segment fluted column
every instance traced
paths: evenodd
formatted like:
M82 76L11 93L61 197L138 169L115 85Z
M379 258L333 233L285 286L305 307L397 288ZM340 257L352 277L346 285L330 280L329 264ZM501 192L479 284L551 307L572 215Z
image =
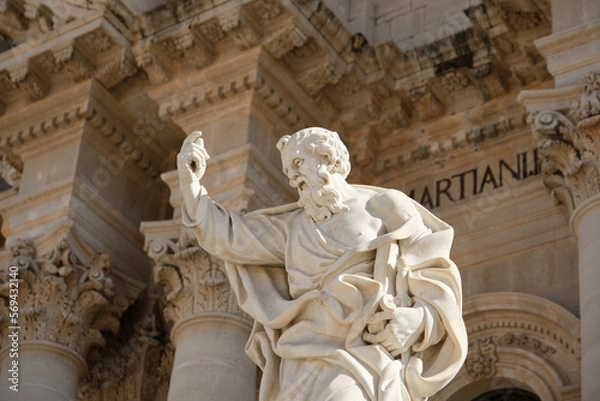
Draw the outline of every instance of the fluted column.
M2 321L0 325L0 361L3 369L0 375L0 399L37 401L48 400L73 400L77 398L78 385L87 372L85 358L92 346L104 346L103 332L115 333L119 330L121 314L129 305L129 300L123 296L115 295L115 286L111 277L112 263L106 254L98 253L85 266L71 250L67 240L60 241L58 245L39 258L31 241L16 240L11 249L14 258L0 270L0 314ZM11 388L7 383L17 386Z
M179 240L155 239L148 242L148 254L155 262L155 281L162 292L164 318L172 328L171 337L175 350L168 400L173 401L199 400L204 401L251 401L255 399L256 383L256 367L243 351L251 329L251 319L240 310L226 277L223 262L209 255L199 247L193 235L186 229L182 229Z
M534 137L538 140L544 177L544 183L550 190L557 202L566 205L569 213L571 230L578 243L580 299L582 374L582 399L586 401L596 399L600 389L600 382L597 378L600 370L600 293L600 86L600 72L592 72L582 78L579 87L572 93L577 93L569 110L538 110L531 113L528 119ZM527 107L528 99L526 94L524 102Z

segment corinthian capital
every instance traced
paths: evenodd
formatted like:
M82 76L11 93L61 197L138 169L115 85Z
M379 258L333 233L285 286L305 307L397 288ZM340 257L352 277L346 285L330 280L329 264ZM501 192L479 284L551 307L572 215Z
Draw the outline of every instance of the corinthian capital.
M209 312L221 312L240 316L250 319L239 307L227 280L224 265L222 261L213 257L199 247L195 238L187 229L183 229L179 238L176 242L168 239L155 239L149 242L147 246L148 255L155 261L154 276L155 281L162 291L162 298L164 318L171 326L183 319L196 315Z
M107 254L97 253L88 264L82 263L65 240L49 252L39 257L31 241L25 240L17 240L11 249L13 257L9 264L0 268L0 320L0 332L4 332L9 326L20 326L20 336L22 340L42 340L61 344L77 352L85 358L91 346L104 346L103 332L107 331L115 333L119 330L121 314L129 307L129 300L123 296L116 295L111 272L113 265ZM18 321L8 319L7 308L18 303ZM6 341L6 333L1 333L1 343Z
M600 193L600 149L598 144L600 140L600 130L589 129L592 124L586 125L591 117L582 120L577 124L568 116L558 111L551 110L531 113L527 119L534 136L537 140L542 158L542 171L544 175L544 183L558 202L566 205L571 212L584 201L594 195Z

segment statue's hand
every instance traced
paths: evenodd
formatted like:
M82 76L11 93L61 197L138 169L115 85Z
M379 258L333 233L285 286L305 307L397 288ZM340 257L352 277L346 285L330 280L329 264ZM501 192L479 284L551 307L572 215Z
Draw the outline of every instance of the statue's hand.
M363 333L363 340L370 343L382 345L392 356L396 357L408 350L419 338L424 330L424 310L420 307L390 307L388 302L382 302L381 304L383 311L375 313L368 322L369 332Z
M208 153L204 147L204 143L201 137L202 133L198 131L194 131L185 139L177 158L177 163L180 185L183 187L198 181L203 177L206 169L206 162L210 157Z

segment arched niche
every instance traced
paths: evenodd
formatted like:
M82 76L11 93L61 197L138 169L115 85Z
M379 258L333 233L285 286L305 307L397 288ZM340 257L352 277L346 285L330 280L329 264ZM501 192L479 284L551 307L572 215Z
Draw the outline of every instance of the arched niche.
M467 359L459 373L450 384L433 397L429 401L470 401L487 392L503 389L519 389L533 394L545 401L572 401L580 399L580 323L578 318L561 306L543 298L521 293L499 292L476 295L464 301L463 312L469 339L469 349Z

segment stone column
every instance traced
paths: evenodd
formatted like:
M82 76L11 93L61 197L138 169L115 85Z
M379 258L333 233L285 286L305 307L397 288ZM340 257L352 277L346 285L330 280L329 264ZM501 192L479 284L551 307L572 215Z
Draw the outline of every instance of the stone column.
M120 317L130 303L125 297L115 296L115 288L111 275L112 263L105 254L96 254L86 266L74 255L66 239L39 258L31 241L16 240L11 248L14 258L0 270L0 314L2 321L0 328L0 363L2 367L0 393L1 400L17 400L40 401L49 399L69 401L77 399L78 385L87 373L85 358L91 347L104 345L103 331L116 333L120 325ZM12 390L8 384L15 386Z
M250 318L241 311L227 281L222 261L214 258L198 247L195 237L183 228L179 240L153 239L147 243L148 254L157 263L154 270L155 280L162 292L164 319L172 326L171 337L175 350L168 400L173 401L199 400L204 401L254 401L256 389L256 367L246 355L244 349L252 324Z
M569 213L571 229L578 245L580 297L581 341L582 400L595 400L600 390L598 375L600 368L600 288L600 87L600 72L592 72L583 77L578 88L560 89L528 93L522 93L521 100L529 109L538 108L530 113L528 120L534 136L537 140L542 158L542 170L544 174L544 183L550 190L557 202L566 205ZM558 107L553 110L544 110L539 107L544 101ZM570 110L563 108L565 96L573 99Z

